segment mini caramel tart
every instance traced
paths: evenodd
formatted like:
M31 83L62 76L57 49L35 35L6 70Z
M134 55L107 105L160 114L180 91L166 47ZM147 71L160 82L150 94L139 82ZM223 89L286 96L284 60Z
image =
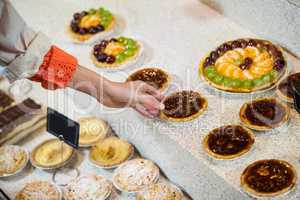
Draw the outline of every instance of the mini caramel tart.
M163 103L165 107L160 113L160 118L164 120L166 120L174 122L179 122L190 121L197 118L198 117L206 110L207 106L207 100L201 96L198 92L192 91L179 91L181 92L176 92L167 97L166 98L163 102Z
M116 38L112 38L108 40L103 40L99 43L95 45L93 49L91 54L91 58L93 62L97 67L104 68L118 68L126 66L135 63L140 55L142 50L141 48L141 44L137 41L133 39L125 37L120 37Z
M272 197L284 194L291 190L296 184L297 180L297 174L293 166L288 163L288 162L280 160L271 159L269 160L261 160L253 163L247 167L244 171L241 176L241 185L244 190L249 194L255 197Z
M287 122L289 118L290 111L287 105L280 102L273 98L262 98L243 104L242 106L239 113L242 123L249 128L259 131L265 131L280 127L281 126Z
M268 89L275 85L281 77L285 74L287 66L281 48L268 41L259 39L249 39L239 39L226 42L221 45L211 52L201 61L199 69L201 78L207 82L212 86L218 89L230 92L242 93L246 93Z
M254 134L248 129L238 125L226 125L228 126L223 126L212 130L204 139L203 144L205 151L211 156L217 159L232 159L240 156L246 153L250 150L253 145L255 140L254 138Z
M115 18L111 12L101 7L102 8L96 9L91 9L87 11L78 12L73 15L73 18L69 26L68 31L71 37L76 41L80 42L84 42L89 40L92 38L99 36L104 36L104 32L105 33L111 32L115 25Z
M293 82L294 83L296 88L299 88L300 86L300 73L295 73L290 75L284 79L278 84L277 89L276 91L279 97L285 101L291 103L293 103L293 91L291 83Z
M168 86L171 80L171 78L168 73L161 69L157 68L143 68L145 69L141 69L135 72L128 77L127 81L135 81L139 80L147 83L148 84L161 91L164 91Z

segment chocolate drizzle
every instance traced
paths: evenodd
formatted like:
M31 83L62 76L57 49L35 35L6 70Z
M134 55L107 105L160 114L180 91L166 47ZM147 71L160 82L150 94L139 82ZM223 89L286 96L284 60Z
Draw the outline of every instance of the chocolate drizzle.
M286 109L274 99L260 99L262 100L255 101L247 105L244 114L247 119L248 120L254 125L261 126L274 127L279 124L283 121L285 116L286 116Z
M287 164L281 161L277 160L263 160L255 163L247 168L244 173L245 175L244 180L249 187L257 192L266 193L274 193L280 191L289 187L293 184L293 180L295 175L291 168L287 166Z
M246 149L254 143L254 141L247 131L243 127L239 126L227 125L229 126L225 126L212 130L208 136L208 146L211 151L217 154L226 156L230 155L234 155Z
M153 68L146 68L148 69L143 69L138 71L131 75L129 79L130 81L134 81L139 80L145 82L150 85L156 88L156 89L160 89L163 88L164 84L166 84L168 80L168 75L163 71L159 69Z
M174 118L184 118L189 117L195 114L200 110L203 108L205 101L200 95L199 93L192 91L180 91L182 92L177 92L173 94L166 98L164 102L165 108L163 111L166 116Z

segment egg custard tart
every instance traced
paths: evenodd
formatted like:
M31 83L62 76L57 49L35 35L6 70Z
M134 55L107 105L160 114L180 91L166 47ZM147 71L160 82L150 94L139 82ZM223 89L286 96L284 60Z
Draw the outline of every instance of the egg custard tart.
M101 141L91 148L89 156L92 163L96 165L97 166L104 168L109 168L116 167L120 164L129 159L132 155L134 151L134 149L132 145L126 141L122 139L120 139L116 137L110 137Z
M135 72L128 77L127 81L142 81L148 84L161 91L163 91L169 86L171 79L170 75L168 73L161 69L157 68L144 68Z
M277 87L276 93L277 91L277 93L280 98L287 102L292 103L294 102L293 97L293 92L294 94L291 83L295 84L294 87L299 88L300 88L300 73L295 73L288 76L282 80L280 82Z
M198 93L199 92L191 91L183 90L183 91L172 93L171 95L167 96L163 103L165 107L164 109L160 111L160 118L164 120L175 122L179 122L190 121L197 118L198 117L206 110L207 106L207 100Z
M200 64L200 76L212 86L218 89L230 92L247 93L267 89L271 87L285 74L287 66L286 61L280 48L268 41L259 39L237 39L237 40L225 42L209 54Z
M97 67L102 68L107 68L114 69L130 65L136 62L141 53L142 50L141 45L138 41L131 38L123 37L119 37L117 38L112 38L108 40L103 40L99 43L94 46L91 54L91 58L93 62Z
M271 159L269 160L263 160L257 161L248 166L244 171L241 176L241 186L246 192L252 196L257 197L274 197L286 193L292 189L296 185L297 179L297 174L293 166L288 163L288 162L280 160Z
M73 40L79 42L83 42L98 38L99 40L99 37L103 37L110 33L111 33L115 26L115 18L113 14L108 10L102 7L98 9L91 9L87 11L78 12L73 15L73 18L68 28L68 31Z
M205 138L203 142L204 149L209 155L217 159L231 159L236 158L246 153L250 150L253 145L255 140L252 131L248 129L238 125L226 125L228 126L223 126L212 130Z
M39 168L46 169L54 169L62 166L68 162L71 158L74 152L73 148L57 139L51 139L45 141L36 147L33 151L31 155L31 161L34 166Z
M280 127L281 126L286 123L289 119L290 110L286 104L280 102L273 98L260 98L262 99L257 99L250 102L248 102L242 105L239 115L241 120L243 124L249 128L259 131L265 131Z

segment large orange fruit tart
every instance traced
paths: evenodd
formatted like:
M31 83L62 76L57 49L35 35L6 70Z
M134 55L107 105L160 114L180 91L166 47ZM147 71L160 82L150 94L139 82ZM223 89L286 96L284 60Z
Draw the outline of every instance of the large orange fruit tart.
M209 54L200 64L200 73L202 78L215 88L231 92L245 93L262 90L272 87L282 76L286 70L286 61L280 48L268 41L257 39L239 39L227 42L222 44Z

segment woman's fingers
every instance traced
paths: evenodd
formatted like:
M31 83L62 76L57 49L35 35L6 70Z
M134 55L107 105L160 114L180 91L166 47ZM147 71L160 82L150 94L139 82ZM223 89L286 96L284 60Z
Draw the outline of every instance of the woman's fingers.
M157 100L162 101L164 97L160 92L160 91L156 89L150 85L146 84L144 84L144 88L145 92L155 97Z
M139 103L143 105L147 110L156 110L158 112L160 109L161 111L161 102L159 101L154 97L150 95L145 94L147 95L142 95L139 100Z
M148 112L146 108L140 104L136 104L138 105L134 105L136 106L134 107L136 111L137 111L142 115L149 118L154 118L154 115L149 112Z

